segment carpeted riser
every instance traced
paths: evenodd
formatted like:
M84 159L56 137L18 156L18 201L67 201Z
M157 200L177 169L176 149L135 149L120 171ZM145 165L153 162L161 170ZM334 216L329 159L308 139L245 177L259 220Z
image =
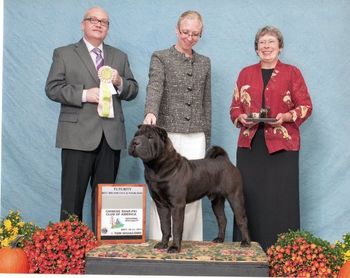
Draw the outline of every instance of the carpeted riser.
M268 277L268 266L263 264L237 263L213 263L207 262L203 263L199 262L180 262L158 261L121 260L101 258L103 259L95 258L87 258L86 265L86 274L102 274L135 275L159 275L182 276L226 276L261 277Z
M268 263L266 255L258 243L253 242L249 248L241 248L239 242L231 242L218 244L209 242L182 241L182 248L180 253L170 254L165 250L154 249L155 241L149 241L139 244L103 244L88 253L86 259L86 274L108 274L131 275L160 275L183 276L231 276L268 277Z

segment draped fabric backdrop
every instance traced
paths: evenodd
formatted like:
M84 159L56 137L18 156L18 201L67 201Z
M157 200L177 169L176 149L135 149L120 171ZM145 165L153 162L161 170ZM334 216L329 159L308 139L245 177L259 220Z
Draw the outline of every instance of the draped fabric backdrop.
M233 127L229 115L229 109L236 78L241 68L258 61L254 48L254 37L258 29L265 25L274 25L280 28L285 38L285 47L280 59L300 68L308 85L314 106L313 116L302 126L302 148L300 154L300 195L302 228L332 242L341 238L342 234L350 231L350 207L349 203L350 189L349 152L350 104L348 81L350 77L350 53L349 18L350 2L346 0L296 0L292 1L270 0L222 0L218 1L204 0L138 0L103 0L99 1L71 0L50 1L44 0L4 0L4 30L2 107L1 216L5 216L9 209L19 210L26 221L32 221L42 226L59 219L60 195L60 151L54 147L59 108L59 104L51 101L45 96L44 87L51 62L53 49L77 41L81 38L80 22L86 9L97 4L110 13L110 31L106 42L128 53L132 69L141 87L137 99L124 105L128 141L132 138L138 124L142 122L150 58L153 51L169 47L176 42L175 28L178 17L183 11L191 9L197 10L203 15L205 23L203 36L195 48L198 52L210 57L212 64L212 88L213 112L212 143L224 147L235 164L238 130ZM144 183L142 161L131 157L124 150L117 183ZM216 235L217 229L209 201L204 200L204 238L210 240ZM227 205L228 218L227 239L232 239L232 215ZM85 205L86 222L90 224L89 209ZM86 204L90 204L90 196L86 195Z

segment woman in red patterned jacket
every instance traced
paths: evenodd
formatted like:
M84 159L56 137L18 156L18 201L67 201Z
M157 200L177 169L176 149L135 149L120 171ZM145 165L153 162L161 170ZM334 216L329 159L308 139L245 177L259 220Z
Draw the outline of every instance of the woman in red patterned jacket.
M294 66L282 63L278 58L283 48L283 36L277 28L269 26L265 26L257 32L255 39L255 50L260 59L259 63L243 68L238 77L230 110L231 119L236 127L240 128L237 152L237 166L241 171L244 182L245 197L249 228L252 240L258 241L265 250L276 242L278 233L286 232L290 229L300 229L299 194L299 170L300 126L312 113L312 104L306 84L300 71ZM240 240L235 228L234 240Z

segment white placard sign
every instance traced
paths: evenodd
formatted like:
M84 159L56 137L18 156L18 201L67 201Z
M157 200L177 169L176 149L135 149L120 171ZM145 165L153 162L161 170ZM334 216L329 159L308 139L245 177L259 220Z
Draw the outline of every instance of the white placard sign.
M104 241L137 242L145 242L145 216L146 188L144 184L115 184L111 185L101 184L99 186L98 202L97 229L97 239Z

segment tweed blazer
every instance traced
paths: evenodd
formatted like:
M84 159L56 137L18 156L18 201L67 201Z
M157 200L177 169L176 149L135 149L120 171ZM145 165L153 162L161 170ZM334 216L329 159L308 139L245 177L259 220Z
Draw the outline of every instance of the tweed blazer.
M61 107L58 122L56 141L56 147L63 148L86 151L91 151L97 148L100 142L103 133L111 149L118 150L126 147L126 138L124 121L124 117L122 109L121 100L132 100L137 96L138 90L138 86L137 82L134 78L130 68L127 55L118 49L105 44L103 44L104 64L117 69L123 80L123 90L118 94L113 96L113 100L114 118L102 118L97 114L97 103L82 103L82 96L83 90L98 87L100 82L93 62L85 43L82 39L77 43L55 49L53 55L53 60L49 74L46 83L46 94L52 100L60 103Z
M207 146L209 146L211 134L211 66L210 59L193 51L193 56L190 60L182 53L177 51L173 45L171 48L154 52L151 58L149 73L149 81L147 87L147 94L145 108L145 114L152 113L157 117L157 125L161 126L169 132L182 133L189 133L204 132L206 136Z

